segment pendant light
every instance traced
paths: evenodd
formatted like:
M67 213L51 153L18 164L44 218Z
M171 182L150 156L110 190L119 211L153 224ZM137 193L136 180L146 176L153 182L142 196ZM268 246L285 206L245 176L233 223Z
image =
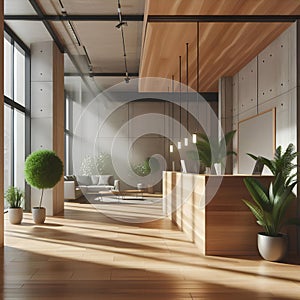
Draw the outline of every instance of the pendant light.
M199 74L200 70L199 61L199 41L200 43L199 34L199 22L197 22L197 40L196 45L197 43L197 50L196 63L197 67L196 65L197 70L196 79L197 98L198 98L199 88ZM195 132L192 136L192 141L195 145L197 142L197 135ZM199 99L198 101L198 111L199 109Z
M189 63L188 57L189 51L188 53L189 47L189 43L186 43L186 87L187 105L186 112L187 132L187 136L188 136L189 132L189 111L188 113L189 105L189 97L188 93L189 85L188 63ZM187 146L188 146L189 142L188 138L189 137L185 137L184 140L184 145Z
M192 143L195 144L197 143L197 135L194 133L192 136Z
M170 153L173 153L174 151L173 138L174 140L174 103L171 103L171 111L172 121L171 125L172 129L171 128L172 134L172 139L171 143L169 147ZM172 75L172 92L174 96L174 75Z
M170 153L173 153L174 151L174 147L172 143L170 146Z
M182 147L181 140L181 120L182 122L181 117L181 56L179 56L179 94L180 92L179 97L180 105L179 110L180 108L179 126L180 134L179 140L177 144L177 147L179 151Z

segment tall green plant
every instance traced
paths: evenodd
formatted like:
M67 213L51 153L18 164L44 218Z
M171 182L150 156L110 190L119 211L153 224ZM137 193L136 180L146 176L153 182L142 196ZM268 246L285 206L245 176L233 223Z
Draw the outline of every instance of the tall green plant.
M292 173L297 166L293 161L300 154L294 150L295 148L293 144L289 144L285 152L283 154L281 145L277 148L273 159L268 159L264 157L257 156L248 153L249 156L256 160L258 160L268 167L274 176L274 180L270 184L269 188L267 190L256 178L245 178L244 181L253 201L243 200L257 219L257 223L263 227L266 233L271 236L278 236L279 233L282 227L286 225L300 225L300 218L287 218L287 211L293 201L297 199L293 191L298 182L296 178L297 173Z
M23 200L24 198L24 192L20 189L16 187L12 186L10 186L5 193L4 197L5 197L6 200L10 207L11 208L20 208Z
M198 140L196 144L200 161L207 167L211 167L215 163L223 163L224 158L230 155L236 155L236 152L232 151L228 151L227 148L229 144L232 140L236 132L236 129L225 134L221 140L211 139L204 133L197 133Z
M60 158L56 155L54 151L48 150L39 150L30 154L27 158L25 162L25 178L28 183L32 186L42 190L41 196L39 204L39 209L41 207L43 196L44 189L53 188L58 182L62 176L63 172L63 164Z
M300 218L287 218L286 214L289 207L296 198L295 194L293 193L293 189L298 182L294 182L286 186L280 173L275 178L274 182L271 182L269 187L267 190L257 179L248 177L244 179L245 184L251 196L253 201L243 199L243 201L249 208L257 220L257 223L264 228L265 233L270 236L278 236L282 227L286 225L300 225Z

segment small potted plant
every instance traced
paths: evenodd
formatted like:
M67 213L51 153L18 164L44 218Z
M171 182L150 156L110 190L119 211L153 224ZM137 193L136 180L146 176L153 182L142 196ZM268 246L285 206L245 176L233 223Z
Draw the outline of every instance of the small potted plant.
M298 182L295 178L297 175L296 173L292 174L292 170L297 166L292 161L297 157L298 153L291 143L283 154L280 145L276 150L274 159L270 160L264 157L258 157L251 155L254 159L259 160L270 169L274 176L274 180L270 184L267 190L257 179L249 177L244 179L245 184L251 196L253 201L242 200L249 208L257 220L257 223L264 228L264 232L258 233L258 249L261 256L265 259L271 261L278 261L284 258L287 251L288 239L287 235L281 232L283 227L289 225L296 225L300 226L300 219L296 217L290 218L286 216L291 204L297 199L293 191Z
M21 224L21 223L23 216L23 209L21 206L22 202L24 198L24 193L19 188L12 186L10 186L5 193L4 197L9 205L8 213L8 217L11 224Z
M225 134L221 140L211 139L204 133L197 133L198 140L196 144L198 151L199 158L201 162L206 168L210 168L214 167L217 175L221 174L225 167L224 162L225 158L230 155L236 155L236 152L232 151L228 151L227 148L229 144L232 140L235 134L236 129ZM205 172L208 173L208 171Z
M45 220L46 214L46 209L42 205L44 189L52 188L58 183L62 176L63 172L63 164L60 158L53 151L49 150L39 150L34 152L28 156L25 162L25 178L28 183L32 186L36 188L41 189L41 195L38 207L33 207L32 212L33 219L36 224L43 224Z

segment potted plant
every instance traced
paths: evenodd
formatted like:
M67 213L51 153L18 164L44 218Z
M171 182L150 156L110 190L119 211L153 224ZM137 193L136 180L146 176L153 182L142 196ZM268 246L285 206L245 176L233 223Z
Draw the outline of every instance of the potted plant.
M53 151L49 150L39 150L34 152L28 156L25 162L25 178L28 183L32 186L36 188L41 189L41 195L38 207L33 207L32 211L33 219L36 224L43 224L45 220L46 214L46 209L42 205L44 189L53 188L58 182L62 176L63 172L63 164L60 158Z
M148 158L143 161L134 165L133 167L134 173L138 175L143 177L149 175L151 171L150 163L149 162L150 158Z
M250 156L256 159L260 159L266 166L268 166L274 175L274 179L270 184L267 190L257 179L249 177L244 179L245 184L251 196L253 201L242 200L249 208L257 220L257 223L264 228L264 232L258 233L258 249L261 256L265 259L271 261L278 261L284 258L287 251L288 241L287 235L281 232L283 227L289 225L300 225L300 219L296 217L292 218L288 218L287 213L292 202L297 199L293 191L298 182L295 178L296 174L291 173L296 166L292 161L299 154L294 151L294 147L291 143L283 154L280 145L276 150L274 159L270 160L263 157Z
M236 152L232 151L227 151L227 147L232 140L236 131L236 129L225 134L221 140L211 139L204 133L196 133L199 138L196 143L197 148L200 161L206 168L210 168L214 167L218 176L221 174L221 170L225 168L225 164L224 162L225 158L229 155L236 155Z
M23 216L23 209L21 206L22 202L24 198L24 193L19 188L12 186L10 186L5 193L4 197L9 205L8 213L8 217L11 224L20 224L22 220Z

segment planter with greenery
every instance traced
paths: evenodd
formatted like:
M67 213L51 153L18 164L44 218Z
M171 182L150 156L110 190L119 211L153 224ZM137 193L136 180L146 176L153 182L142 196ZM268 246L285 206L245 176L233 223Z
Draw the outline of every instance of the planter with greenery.
M230 155L236 155L236 152L227 150L229 144L232 140L236 132L236 129L225 134L221 140L211 139L204 133L197 133L197 137L198 139L196 143L198 154L201 164L208 168L221 168L220 170L216 170L218 175L222 172L220 171L225 169L226 157Z
M149 175L151 171L150 164L149 162L150 158L148 158L143 161L134 165L132 168L133 168L135 174L136 174L143 177Z
M23 209L21 206L22 203L24 198L24 192L19 189L19 188L12 186L10 186L5 193L4 197L9 205L8 213L8 217L11 224L20 224L23 218Z
M257 179L249 177L244 179L245 184L252 198L252 201L246 200L242 200L249 208L257 220L258 224L263 227L264 232L258 233L258 249L262 257L267 260L276 261L283 259L286 253L288 244L287 235L281 232L283 227L289 225L296 225L300 226L300 219L296 217L290 218L288 217L290 205L297 199L293 191L298 182L296 178L297 174L292 172L296 165L292 162L299 154L291 143L283 154L280 145L276 150L274 159L270 160L263 157L250 156L257 160L261 160L271 171L274 175L274 179L270 184L268 188L264 187Z
M58 183L62 176L63 172L63 164L60 158L53 151L49 150L39 150L34 152L28 156L25 162L25 178L28 184L36 188L41 189L41 195L38 207L33 207L32 213L33 215L33 219L36 224L40 224L44 223L46 214L45 208L41 206L42 204L44 189L52 188Z

